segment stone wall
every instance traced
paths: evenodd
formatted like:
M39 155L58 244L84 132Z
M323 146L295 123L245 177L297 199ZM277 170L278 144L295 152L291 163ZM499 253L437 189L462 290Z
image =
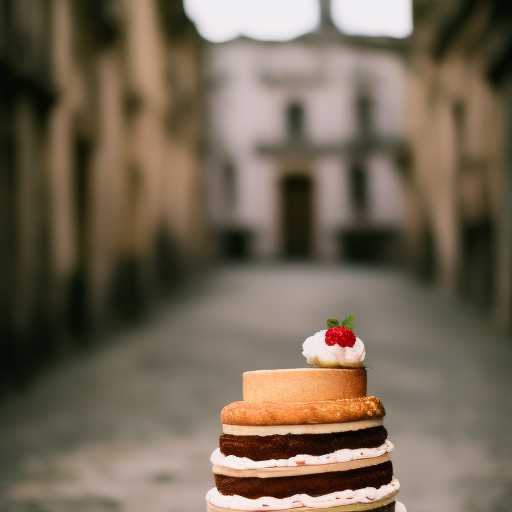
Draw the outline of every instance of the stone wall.
M172 286L202 261L206 252L199 150L201 122L199 60L202 42L179 2L124 0L25 0L18 2L2 0L0 14L1 121L0 172L0 304L1 372L5 381L24 381L42 361L70 351L79 340L98 331L115 318L140 315L164 285Z
M410 263L418 273L436 280L446 290L456 293L478 304L488 306L497 323L505 328L510 327L512 319L512 280L510 275L512 240L508 210L512 194L510 183L511 168L506 156L510 141L510 132L506 132L511 118L506 84L511 74L510 58L512 45L509 35L512 11L507 3L500 0L489 2L481 1L441 2L422 0L415 3L415 28L411 43L411 61L409 111L412 158L407 184L407 228Z

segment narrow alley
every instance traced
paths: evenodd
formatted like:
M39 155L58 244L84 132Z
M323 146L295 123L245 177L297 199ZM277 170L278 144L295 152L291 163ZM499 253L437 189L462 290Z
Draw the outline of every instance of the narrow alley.
M29 388L14 395L0 406L0 509L5 512L197 512L205 509L204 495L213 485L209 456L216 447L221 430L219 416L222 406L242 398L242 371L306 366L300 347L306 337L324 327L326 318L356 313L355 332L366 343L370 393L381 398L387 410L385 424L395 448L392 456L395 472L402 485L400 500L413 512L508 512L512 498L512 434L508 425L512 417L512 344L510 338L492 331L485 314L447 298L395 272L376 269L298 264L288 265L223 267L215 272L196 289L168 302L141 325L105 337L97 348L48 371Z

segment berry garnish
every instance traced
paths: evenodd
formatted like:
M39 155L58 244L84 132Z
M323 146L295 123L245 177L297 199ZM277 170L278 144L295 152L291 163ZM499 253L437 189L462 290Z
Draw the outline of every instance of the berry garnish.
M356 341L356 337L352 329L355 315L349 315L341 322L337 319L331 318L327 320L327 325L329 329L326 331L325 338L325 343L329 346L333 346L337 344L342 347L353 347Z
M356 337L353 331L345 327L339 326L330 329L326 331L325 337L325 341L327 345L332 346L336 344L342 347L353 347L356 341Z

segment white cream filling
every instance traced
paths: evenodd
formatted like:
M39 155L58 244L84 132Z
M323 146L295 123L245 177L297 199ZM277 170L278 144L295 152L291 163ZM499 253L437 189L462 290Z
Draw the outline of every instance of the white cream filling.
M331 453L318 456L302 454L286 459L274 459L259 461L254 461L248 458L231 455L226 456L220 452L219 447L214 451L210 459L214 465L222 466L234 469L256 469L278 467L292 467L308 465L319 465L344 462L377 457L389 453L394 449L394 445L387 439L382 445L376 448L342 449Z
M304 341L302 354L306 357L308 364L323 367L337 367L341 366L350 367L360 367L365 357L365 348L363 343L360 339L356 337L356 341L353 347L342 347L336 344L332 346L328 346L325 342L325 338L326 330L322 330L309 337Z
M256 425L234 425L222 424L223 433L233 435L257 435L261 436L295 434L308 434L313 433L315 434L354 431L383 425L383 419L370 419L368 420L363 420L346 423L307 424L293 425L266 425L262 426Z
M250 499L242 497L238 495L223 495L215 488L211 489L206 495L206 501L218 507L240 510L258 511L263 510L279 510L304 507L323 508L359 503L370 503L382 499L391 494L398 492L400 485L397 479L393 478L389 484L384 485L377 489L372 487L360 488L362 489L340 491L317 497L312 497L306 494L297 494L293 496L285 498L263 497L256 499Z

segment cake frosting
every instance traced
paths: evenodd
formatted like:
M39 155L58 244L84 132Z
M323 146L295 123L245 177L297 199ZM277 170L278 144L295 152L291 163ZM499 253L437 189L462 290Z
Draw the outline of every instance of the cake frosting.
M373 419L357 421L352 421L348 423L334 423L312 424L288 425L235 425L223 424L222 428L224 433L232 435L253 435L262 436L296 434L304 434L313 433L317 434L354 431L383 425L382 419Z
M306 357L308 364L321 367L358 367L362 366L366 353L362 340L356 337L355 344L351 347L343 347L338 345L328 346L325 342L325 337L328 330L322 330L307 338L304 342L302 354Z
M225 456L221 452L219 448L214 451L210 459L213 464L227 467L235 469L253 469L279 467L290 467L306 465L316 465L346 462L377 457L391 452L395 446L387 439L382 445L376 448L344 449L322 455L317 456L302 454L286 459L274 459L259 461L254 461L246 457L239 457L232 455Z

